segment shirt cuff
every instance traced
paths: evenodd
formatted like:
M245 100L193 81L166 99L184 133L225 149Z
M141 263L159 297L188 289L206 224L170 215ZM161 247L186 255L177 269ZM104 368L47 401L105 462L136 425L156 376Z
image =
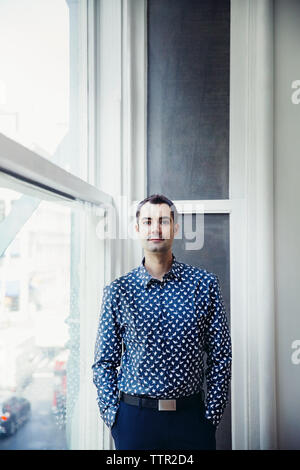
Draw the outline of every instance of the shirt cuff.
M113 405L106 409L107 410L103 413L102 418L106 425L111 429L115 421L115 420L119 405Z
M205 413L205 417L210 424L217 428L221 420L221 417L219 416L213 415L212 417L212 413L207 410Z

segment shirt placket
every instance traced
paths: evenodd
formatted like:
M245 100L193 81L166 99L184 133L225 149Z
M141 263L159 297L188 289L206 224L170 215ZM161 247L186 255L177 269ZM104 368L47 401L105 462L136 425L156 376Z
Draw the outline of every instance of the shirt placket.
M169 290L168 288L169 284L167 279L160 282L159 293L160 315L160 327L161 347L161 351L163 359L164 379L165 384L167 385L169 381L169 371L171 362L170 345L169 335L168 328L169 327L168 320L168 294Z

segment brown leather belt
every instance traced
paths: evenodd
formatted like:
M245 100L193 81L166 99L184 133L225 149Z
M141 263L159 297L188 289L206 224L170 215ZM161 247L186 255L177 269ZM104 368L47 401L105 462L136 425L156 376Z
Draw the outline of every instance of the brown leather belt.
M196 394L185 397L181 397L176 399L158 399L140 396L136 396L124 393L122 390L120 393L120 400L121 400L128 404L136 406L154 409L160 411L175 411L181 409L188 408L197 405L204 405L204 392L202 391Z

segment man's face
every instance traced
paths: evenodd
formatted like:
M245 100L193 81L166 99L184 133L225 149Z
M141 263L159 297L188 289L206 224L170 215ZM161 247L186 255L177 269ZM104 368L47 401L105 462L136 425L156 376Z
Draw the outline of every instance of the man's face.
M178 224L175 225L171 214L171 209L166 203L158 204L152 204L148 202L141 207L141 209L138 223L135 227L145 251L152 252L167 252L172 248L173 240L178 230Z

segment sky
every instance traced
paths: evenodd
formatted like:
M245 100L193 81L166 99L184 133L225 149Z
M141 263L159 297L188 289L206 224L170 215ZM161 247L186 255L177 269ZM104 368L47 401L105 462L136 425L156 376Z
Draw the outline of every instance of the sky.
M69 9L65 0L0 0L0 131L32 149L38 147L52 155L68 130L69 112Z

